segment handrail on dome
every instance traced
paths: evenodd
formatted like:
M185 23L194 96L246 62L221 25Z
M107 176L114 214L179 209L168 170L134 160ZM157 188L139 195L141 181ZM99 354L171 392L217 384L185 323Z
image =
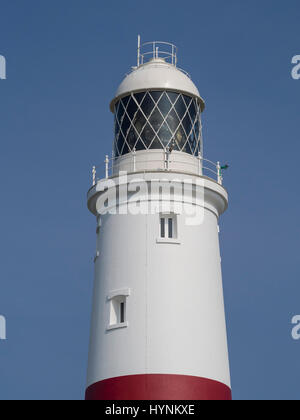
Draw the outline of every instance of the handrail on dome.
M171 64L184 74L191 79L190 74L181 68L177 67L177 53L178 49L174 44L162 41L156 41L148 42L141 44L141 39L139 34L138 38L137 59L137 67L131 68L134 70L147 63L153 60L158 59L162 59L167 63Z
M137 67L146 63L154 59L159 59L159 58L163 59L167 62L169 62L177 68L177 47L173 44L167 42L161 41L156 41L148 42L141 44L141 39L139 34L138 39L137 62Z

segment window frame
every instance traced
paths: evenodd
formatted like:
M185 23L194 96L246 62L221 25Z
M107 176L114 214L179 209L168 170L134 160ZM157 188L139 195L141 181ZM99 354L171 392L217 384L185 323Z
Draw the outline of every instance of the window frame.
M129 325L127 318L127 300L130 295L130 289L126 289L124 290L119 290L111 292L107 297L107 300L109 304L109 314L108 325L106 329L108 331L116 329L125 328Z
M181 244L181 241L179 235L179 214L178 214L174 212L161 212L163 213L159 213L159 230L158 237L156 242L158 243ZM172 220L172 225L171 229L172 233L171 238L170 235L170 220ZM164 220L164 223L161 222ZM164 236L161 234L164 233Z

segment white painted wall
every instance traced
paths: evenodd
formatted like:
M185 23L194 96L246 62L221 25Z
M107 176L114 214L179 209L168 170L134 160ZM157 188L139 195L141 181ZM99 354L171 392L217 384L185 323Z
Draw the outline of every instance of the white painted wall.
M185 222L186 214L178 215L178 231L181 243L157 243L159 228L159 214L149 215L103 215L97 242L99 255L95 263L95 282L87 385L116 376L151 373L192 375L215 380L230 386L230 382L222 283L218 231L218 217L227 207L227 192L215 182L204 179L205 196L204 222L198 226L187 226ZM110 313L110 303L107 298L114 290L131 289L126 306L128 327L107 331ZM99 195L99 184L89 191L88 201L90 210L95 213L96 199ZM151 179L152 174L144 174L145 178ZM156 177L169 175L156 173Z

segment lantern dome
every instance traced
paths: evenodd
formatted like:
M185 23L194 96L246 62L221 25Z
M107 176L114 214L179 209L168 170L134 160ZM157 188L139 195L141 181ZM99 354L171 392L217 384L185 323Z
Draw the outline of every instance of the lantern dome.
M138 55L138 65L132 68L132 72L126 76L117 89L115 96L110 105L111 112L114 112L115 106L119 99L131 93L140 92L147 90L167 90L182 93L198 99L202 112L205 108L205 104L197 88L191 79L188 73L182 70L177 67L177 59L176 48L173 44L159 42L145 43L142 47L151 45L150 52ZM171 52L160 51L157 45L166 45L173 50Z

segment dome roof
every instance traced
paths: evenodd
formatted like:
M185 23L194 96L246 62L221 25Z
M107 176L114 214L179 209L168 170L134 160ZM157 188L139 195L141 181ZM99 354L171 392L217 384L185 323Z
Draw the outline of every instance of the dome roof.
M125 78L120 85L110 105L111 112L114 112L114 105L120 98L126 96L131 93L148 90L170 90L186 94L198 98L201 105L202 112L206 106L197 88L190 78L182 71L173 65L160 58L156 58L136 68L128 75Z

